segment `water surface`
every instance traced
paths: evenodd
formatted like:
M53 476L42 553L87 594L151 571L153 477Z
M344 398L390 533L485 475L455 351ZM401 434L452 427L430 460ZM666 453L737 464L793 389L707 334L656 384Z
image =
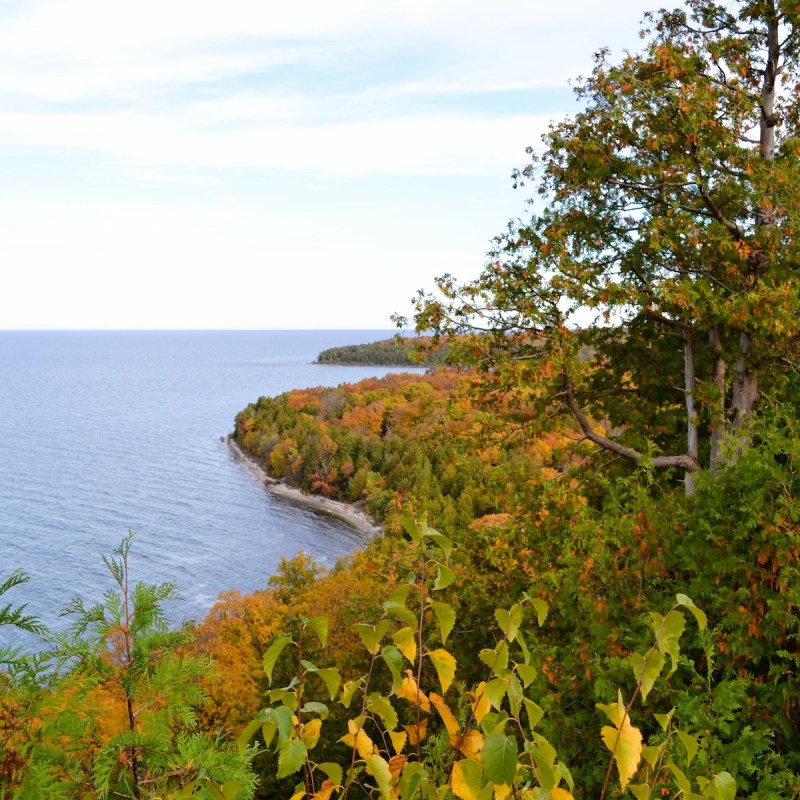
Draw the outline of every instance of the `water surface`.
M133 577L150 581L176 580L185 601L169 610L173 619L202 617L220 592L235 588L248 591L264 586L282 557L304 550L328 566L360 544L359 535L340 521L272 495L232 457L224 441L236 413L258 397L316 385L336 385L396 370L384 368L315 366L310 363L325 347L371 341L391 335L389 331L267 331L263 332L0 332L0 570L23 568L32 580L9 596L53 625L64 627L57 614L75 593L97 600L109 581L97 552L109 552L131 528L137 532L132 559ZM9 638L0 628L0 642Z

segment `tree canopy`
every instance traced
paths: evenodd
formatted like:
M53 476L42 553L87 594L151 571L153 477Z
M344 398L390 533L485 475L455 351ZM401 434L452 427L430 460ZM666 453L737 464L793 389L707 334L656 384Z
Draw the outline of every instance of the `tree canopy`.
M467 359L487 367L497 383L571 413L586 438L628 460L684 470L690 492L695 470L735 459L747 438L747 423L764 392L796 366L798 339L798 221L800 185L797 95L799 85L798 39L799 5L792 1L761 0L731 3L687 0L682 10L647 15L644 49L615 63L605 49L598 52L593 73L576 87L585 110L550 127L541 153L529 148L531 162L515 174L517 186L533 180L539 194L531 220L510 224L478 279L461 285L450 274L438 279L438 294L420 293L416 300L417 328L442 334L489 333L455 345Z

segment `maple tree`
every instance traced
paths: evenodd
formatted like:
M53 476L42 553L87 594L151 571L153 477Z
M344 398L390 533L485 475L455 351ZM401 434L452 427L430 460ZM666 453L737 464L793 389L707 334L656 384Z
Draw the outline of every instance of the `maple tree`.
M461 285L449 274L437 280L439 293L420 292L416 300L416 328L447 336L462 334L453 344L462 359L483 366L497 387L572 415L583 437L626 460L683 471L688 494L701 463L715 471L736 459L748 440L747 427L763 393L798 365L798 221L800 189L797 96L800 79L798 39L799 6L790 0L740 0L734 3L688 0L681 10L648 15L645 48L613 64L606 49L597 53L595 71L576 88L585 110L553 126L544 138L545 150L515 175L518 183L536 181L541 199L532 205L543 210L527 222L511 224L478 279Z

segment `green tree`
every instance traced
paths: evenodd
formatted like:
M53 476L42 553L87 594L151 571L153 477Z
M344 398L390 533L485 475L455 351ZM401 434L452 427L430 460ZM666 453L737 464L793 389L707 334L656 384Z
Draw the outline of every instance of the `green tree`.
M800 9L794 0L687 0L681 10L648 15L644 49L613 64L606 49L597 53L595 70L576 89L585 110L549 129L542 152L517 174L517 182L536 181L544 210L526 223L511 223L479 279L460 285L450 274L438 279L439 294L419 293L416 303L418 329L449 335L473 333L456 344L461 357L484 366L501 387L571 416L586 439L628 461L683 471L688 494L694 490L693 474L703 463L714 470L735 460L748 440L747 424L763 393L796 367L800 334L797 225L800 214L798 115Z
M29 763L19 791L19 798L98 796L104 798L197 797L245 800L252 795L255 781L249 766L250 752L240 753L220 736L196 732L196 707L205 699L200 680L213 669L209 658L186 655L181 648L189 639L188 629L170 630L162 605L178 596L173 583L129 585L129 554L133 536L131 532L104 562L114 581L99 603L90 606L77 596L63 613L74 620L68 633L58 637L54 658L64 676L54 682L37 709L42 723L32 720L27 756Z

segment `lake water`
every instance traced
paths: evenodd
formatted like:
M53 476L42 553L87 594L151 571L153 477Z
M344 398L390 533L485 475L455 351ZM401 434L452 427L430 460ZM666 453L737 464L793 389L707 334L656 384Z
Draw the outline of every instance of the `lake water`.
M132 552L132 577L137 580L177 582L184 601L169 610L172 620L203 617L219 593L234 588L249 591L265 586L281 558L305 550L327 567L361 544L360 536L342 522L272 495L230 454L223 438L233 429L234 414L262 395L272 396L294 388L350 382L396 370L384 368L316 366L310 363L323 348L387 338L391 331L269 331L261 332L0 332L0 570L24 569L32 579L6 598L30 604L28 609L56 628L65 624L57 615L75 593L94 601L110 583L98 552L111 552L130 528L138 532ZM0 629L0 643L10 641L9 632Z

